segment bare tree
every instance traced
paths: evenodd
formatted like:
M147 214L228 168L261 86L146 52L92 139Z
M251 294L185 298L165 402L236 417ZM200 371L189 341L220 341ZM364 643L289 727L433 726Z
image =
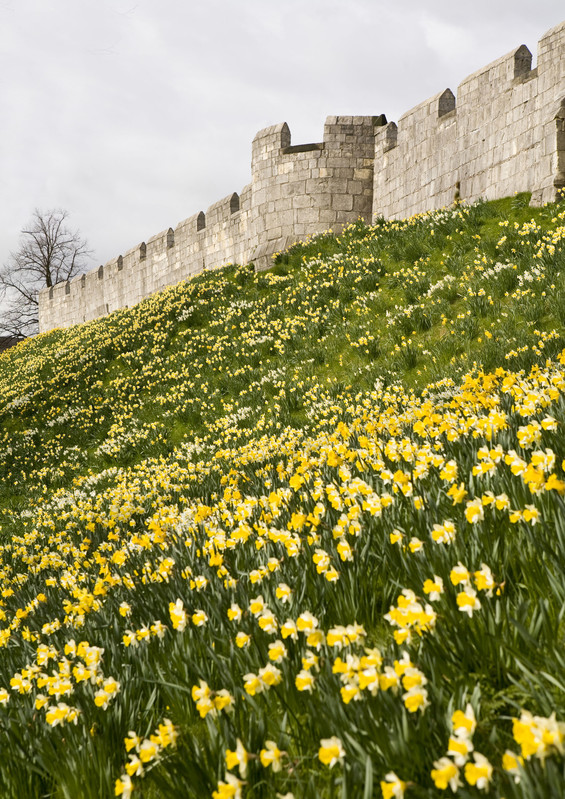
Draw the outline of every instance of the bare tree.
M62 209L43 211L35 210L30 225L22 231L18 250L12 253L7 261L0 269L0 287L4 300L0 315L0 327L11 335L26 336L38 331L38 293L42 289L70 279L78 274L87 262L91 254L86 242L77 231L71 231L67 225L68 213Z

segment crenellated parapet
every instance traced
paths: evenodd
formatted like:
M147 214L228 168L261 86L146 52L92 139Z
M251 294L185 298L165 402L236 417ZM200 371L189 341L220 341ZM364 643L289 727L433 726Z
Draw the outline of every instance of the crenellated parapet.
M227 263L255 263L257 268L266 268L272 261L272 255L297 241L328 229L337 230L361 217L371 221L375 129L386 121L382 117L329 117L325 124L323 141L315 144L292 145L289 127L284 123L264 129L256 135L252 143L251 182L238 193L234 192L178 224L136 245L125 253L80 278L40 293L40 331L63 327L93 319L122 307L134 305L149 294L187 278L205 269L215 269Z
M564 143L559 140L559 109L565 94L565 22L548 31L539 42L537 67L532 68L533 55L524 44L469 76L459 85L456 96L448 89L412 109L401 117L395 130L391 124L376 135L373 215L399 218L448 205L456 198L471 201L481 198L492 199L530 190L536 205L552 200L561 180L565 183L565 168L559 178Z
M533 204L554 200L557 192L565 189L565 21L546 33L539 42L535 68L531 52L524 44L463 80L455 95L448 87L404 114L397 122L387 123L386 116L339 116L326 119L322 142L293 145L286 122L260 130L252 141L251 180L247 186L141 243L91 272L42 291L39 298L40 331L77 324L134 304L150 294L204 270L228 264L253 262L258 269L271 264L273 254L298 241L329 229L337 231L360 218L370 222L375 217L400 218L449 205L455 200L492 199L531 190Z
M253 213L252 236L257 245L251 256L258 269L268 265L272 254L317 232L332 229L336 230L360 218L371 220L375 129L385 123L385 117L328 117L325 123L323 141L319 143L292 145L290 131L286 123L261 130L253 140L252 157L252 199Z

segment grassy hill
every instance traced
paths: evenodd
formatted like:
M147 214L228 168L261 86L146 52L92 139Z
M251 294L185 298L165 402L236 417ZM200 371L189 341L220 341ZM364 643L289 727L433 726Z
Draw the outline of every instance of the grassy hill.
M3 580L0 596L0 797L107 797L374 797L498 796L509 799L563 795L565 720L565 475L565 205L531 209L526 194L511 199L452 208L404 221L352 226L337 237L329 233L281 254L267 273L236 265L204 274L101 320L35 337L0 356L0 568Z

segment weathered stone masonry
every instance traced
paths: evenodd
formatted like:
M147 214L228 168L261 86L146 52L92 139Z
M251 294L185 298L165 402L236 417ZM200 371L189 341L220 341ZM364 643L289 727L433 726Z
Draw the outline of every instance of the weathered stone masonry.
M153 292L204 270L230 263L254 262L258 269L269 265L272 254L325 229L337 230L361 217L369 222L374 217L400 218L451 204L456 196L471 201L482 197L492 199L531 190L533 204L554 200L557 190L565 188L565 21L546 33L538 44L537 68L532 69L532 54L524 45L462 81L455 96L448 88L400 117L397 125L383 117L328 117L322 143L293 146L286 122L260 131L252 141L251 184L200 212L140 244L90 273L42 291L39 298L40 331L77 324L134 304Z
M391 217L404 217L452 203L458 182L461 198L471 200L481 197L492 199L523 191L533 191L533 202L540 204L554 199L556 188L565 183L565 144L560 140L558 127L564 115L561 105L565 100L565 22L548 32L539 42L537 68L532 70L532 55L524 45L468 77L458 86L457 99L448 89L406 113L396 125L392 122L376 134L373 213Z

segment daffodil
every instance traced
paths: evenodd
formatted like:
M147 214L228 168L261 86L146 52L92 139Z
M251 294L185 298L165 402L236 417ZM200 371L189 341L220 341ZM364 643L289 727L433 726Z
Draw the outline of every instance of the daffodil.
M133 784L131 778L128 774L123 774L115 781L115 790L114 792L115 796L123 797L121 799L130 799L133 789Z
M158 757L160 751L160 747L149 739L144 739L141 743L139 747L139 757L142 763L146 764Z
M293 641L298 639L298 635L296 623L292 619L288 619L281 625L280 630L283 640L290 637Z
M474 524L479 522L484 519L484 514L482 502L480 499L474 499L466 503L465 515L468 522Z
M444 591L444 586L442 578L436 575L435 574L433 579L427 579L424 583L423 587L423 591L429 596L430 601L438 601Z
M196 610L192 615L192 623L197 627L202 627L208 622L208 617L206 613L202 610Z
M407 784L403 781L393 772L388 772L380 783L383 799L403 799Z
M491 570L488 565L483 563L480 570L475 571L473 575L477 589L486 592L486 595L490 597L496 584Z
M493 768L485 756L477 752L473 752L474 762L468 762L465 766L465 778L470 785L475 786L481 790L488 790L492 777Z
M260 761L264 768L271 767L273 772L277 772L281 770L282 766L282 756L283 754L274 741L265 741L265 747L260 752Z
M457 594L456 600L459 610L465 613L470 617L472 617L473 613L481 608L481 604L477 597L476 591L469 586L466 586L463 591Z
M452 736L449 740L447 754L448 756L452 757L456 765L460 767L464 765L467 761L469 756L473 749L473 745L472 742L468 736Z
M239 737L236 742L236 750L226 750L225 758L227 771L232 771L237 767L242 778L245 779L247 775L248 754Z
M289 603L292 593L290 587L285 583L280 583L276 589L276 596L281 602L285 603Z
M471 576L469 572L465 566L460 562L455 566L451 570L450 575L450 579L453 585L456 586L460 584L469 584Z
M332 736L330 739L321 739L318 755L321 762L325 765L331 768L335 765L342 762L345 757L345 751L341 741L337 736Z
M295 683L296 687L299 691L308 691L312 692L314 685L315 681L312 672L308 670L302 669L297 675L295 679Z
M459 776L460 774L458 767L447 757L443 757L434 763L434 767L431 772L431 776L434 783L435 787L441 790L445 790L449 787L453 793L456 793L461 784Z
M240 607L236 603L232 603L230 607L227 612L228 619L231 621L240 621L242 617L242 611Z
M518 755L510 750L506 750L502 758L502 766L504 770L512 774L514 778L514 782L517 784L521 781L521 769L524 764L524 758Z
M183 607L183 603L181 599L177 599L175 603L171 602L169 605L169 612L173 628L181 632L185 629L187 622L187 614Z
M143 773L143 764L139 757L134 754L130 754L128 761L125 765L126 774L130 777L137 776L141 776Z
M452 716L452 725L454 734L459 737L471 737L476 729L476 717L472 705L468 702L464 711L456 710Z
M286 658L287 654L287 650L283 642L279 640L273 643L269 644L269 658L272 662L276 663L280 663Z
M451 520L447 520L440 524L434 524L433 529L431 534L433 539L436 543L441 543L450 544L455 540L456 532L455 524Z
M241 791L243 783L234 775L228 772L225 776L225 780L220 780L218 784L217 789L212 792L212 799L241 799L242 795Z

